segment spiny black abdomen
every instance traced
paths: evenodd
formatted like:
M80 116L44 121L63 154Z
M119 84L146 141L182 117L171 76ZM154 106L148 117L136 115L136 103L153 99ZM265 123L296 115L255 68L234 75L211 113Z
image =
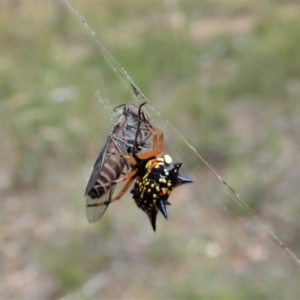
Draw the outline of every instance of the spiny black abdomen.
M179 175L178 173L181 163L173 164L170 156L166 155L162 158L162 157L155 159L149 160L142 172L139 175L131 192L138 207L142 209L148 216L155 231L156 217L158 210L167 218L167 214L166 205L170 203L167 201L173 189L177 186L186 183L192 182L192 181Z

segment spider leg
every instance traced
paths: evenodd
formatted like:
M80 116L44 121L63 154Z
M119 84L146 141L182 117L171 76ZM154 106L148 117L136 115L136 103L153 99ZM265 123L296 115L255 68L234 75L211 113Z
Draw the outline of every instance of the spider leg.
M100 206L105 205L107 206L112 202L119 200L126 192L129 188L135 178L133 175L128 181L126 184L119 193L118 195L111 199L109 199L101 203L90 204L86 205L89 207L94 206Z
M164 149L163 134L163 132L159 129L156 127L149 126L148 130L149 130L152 137L152 149L148 149L140 152L140 153L136 155L139 159L143 160L147 159L161 155Z
M136 177L131 177L123 188L119 193L119 194L110 200L107 201L110 201L106 204L108 204L115 201L119 200L126 192L129 188L135 178ZM105 202L107 202L106 200Z
M119 178L120 179L113 180L105 184L100 185L103 187L114 185L121 182L128 180L131 180L133 177L134 179L137 172L137 171L138 170L134 169L123 177Z
M117 139L112 136L110 137L115 147L118 151L120 153L111 153L109 154L117 155L117 156L125 158L125 160L124 158L125 162L127 169L129 169L128 160L131 163L135 164L137 163L133 163L132 159L128 158L130 157L128 156L125 157L125 156L121 154L121 151L119 147L116 142Z
M135 166L137 165L137 161L136 160L133 156L127 155L122 155L121 153L117 153L113 152L114 153L109 153L109 154L118 156L124 158L126 164L127 161L131 163L131 165ZM104 185L102 186L105 186L110 185L108 184Z

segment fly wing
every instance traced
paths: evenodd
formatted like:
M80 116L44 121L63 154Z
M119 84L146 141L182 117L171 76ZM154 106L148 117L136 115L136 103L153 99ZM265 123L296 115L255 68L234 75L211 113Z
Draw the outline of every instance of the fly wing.
M107 138L106 144L105 145L99 155L94 165L93 170L88 181L85 192L85 195L88 195L94 186L103 167L107 157L108 151L111 145L111 141L110 134Z
M97 199L93 199L88 195L85 196L86 202L86 213L89 223L93 223L97 221L102 217L106 210L108 206L108 204L104 204L104 202L111 199L114 192L116 186L112 186L109 191L109 195L108 199L106 197L102 197Z
M94 165L93 170L88 181L85 192L86 206L86 213L88 221L91 223L95 222L101 218L101 217L105 212L107 208L107 205L102 205L94 206L96 204L96 205L101 203L105 201L103 197L99 198L93 199L89 194L94 186L103 167L111 141L109 136L104 147L100 153ZM94 205L92 206L88 206L90 205Z
M100 153L95 163L85 191L86 207L87 220L91 223L95 222L100 219L105 212L108 205L103 203L107 200L111 200L116 187L109 184L110 181L118 179L121 174L124 167L125 163L124 159L119 157L118 155L114 155L113 152L116 151L116 144L118 150L125 153L126 149L123 143L116 141L113 136L109 135L107 139L106 143L104 147ZM108 197L104 195L109 191ZM113 138L115 141L113 143Z

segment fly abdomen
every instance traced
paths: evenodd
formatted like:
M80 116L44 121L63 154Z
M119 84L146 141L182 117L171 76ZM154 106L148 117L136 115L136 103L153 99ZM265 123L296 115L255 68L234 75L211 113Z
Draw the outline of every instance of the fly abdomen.
M123 169L125 164L124 159L116 155L113 155L113 154L108 156L100 172L95 184L92 189L88 192L88 194L92 199L101 198L111 187L110 183L121 175Z

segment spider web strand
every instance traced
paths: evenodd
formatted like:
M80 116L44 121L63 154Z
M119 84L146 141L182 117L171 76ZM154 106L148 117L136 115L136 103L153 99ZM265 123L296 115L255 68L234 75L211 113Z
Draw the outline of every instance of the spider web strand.
M280 247L284 251L300 266L300 260L293 251L288 248L281 240L271 229L270 227L266 225L241 197L214 169L202 156L174 126L171 122L167 119L157 110L152 106L147 98L141 91L130 76L114 57L106 48L102 42L98 39L95 33L89 26L83 17L79 13L77 10L72 7L68 0L62 0L63 2L72 13L75 17L83 26L89 37L98 50L102 53L104 57L107 61L112 67L117 69L122 80L128 86L128 82L135 96L148 104L151 109L169 125L172 129L179 137L213 173L218 179L222 184L224 184L227 190L223 190L255 220L263 226L271 237L273 237ZM269 240L272 244L274 243ZM229 193L228 188L230 191Z

